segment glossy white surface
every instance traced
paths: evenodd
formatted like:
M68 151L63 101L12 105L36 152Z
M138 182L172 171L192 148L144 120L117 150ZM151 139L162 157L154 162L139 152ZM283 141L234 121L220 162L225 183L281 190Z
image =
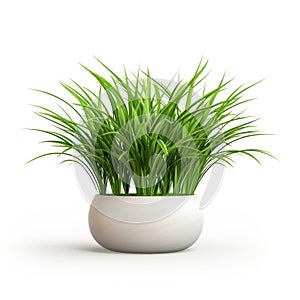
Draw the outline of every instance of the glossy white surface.
M191 246L198 238L202 230L203 220L202 212L199 208L199 202L196 196L177 196L155 197L145 197L127 196L128 197L101 196L97 195L94 199L89 211L89 222L90 230L94 238L101 246L114 251L124 252L145 253L173 252L185 249ZM120 201L119 206L120 211L124 208L123 201L132 206L131 210L126 207L126 221L122 218L117 219L103 211L102 203L106 201L106 205L115 205L116 201ZM143 222L130 221L130 217L136 221L135 210L139 204L137 200L141 200L141 205L149 211L149 218ZM170 211L163 216L160 214L159 207L165 208L167 203L171 203L172 201L180 203L173 207L169 206ZM181 203L177 202L181 199ZM152 206L155 202L155 207Z

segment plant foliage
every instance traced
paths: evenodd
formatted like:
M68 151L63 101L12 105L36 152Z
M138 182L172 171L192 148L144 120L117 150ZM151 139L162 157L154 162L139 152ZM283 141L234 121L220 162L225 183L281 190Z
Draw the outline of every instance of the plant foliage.
M39 105L33 105L39 110L35 113L52 124L53 130L30 129L48 134L51 138L41 142L52 144L57 150L36 157L30 161L49 155L56 155L62 159L61 163L70 162L79 164L86 172L100 194L108 194L110 189L114 195L127 195L132 192L131 187L135 189L134 194L143 195L192 194L203 177L213 164L233 165L234 154L244 154L259 162L256 153L272 155L264 150L254 148L238 149L233 147L240 140L263 134L255 126L256 119L236 110L253 99L244 98L244 93L258 83L247 86L240 86L230 91L229 86L233 80L226 80L224 75L214 89L208 91L205 84L207 76L205 72L208 62L200 62L192 78L186 82L179 80L174 83L174 78L166 84L151 78L149 70L143 72L139 70L134 76L134 80L130 80L126 70L121 77L98 60L110 75L109 79L83 66L98 82L100 88L95 92L73 81L72 85L61 83L62 87L70 94L70 98L63 98L41 90L36 90L54 98L59 108L55 110Z

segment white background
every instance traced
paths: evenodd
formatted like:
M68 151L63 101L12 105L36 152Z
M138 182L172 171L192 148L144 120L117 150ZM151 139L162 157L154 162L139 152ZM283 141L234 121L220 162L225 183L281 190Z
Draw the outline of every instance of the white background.
M88 1L12 1L0 3L1 44L0 48L1 156L0 249L1 299L243 299L299 299L299 257L300 199L298 190L299 180L299 160L298 156L299 136L299 31L300 25L297 1L214 1ZM135 255L114 253L102 250L92 239L87 224L88 204L78 189L71 165L59 166L56 159L45 159L29 165L23 164L44 149L38 143L40 137L21 128L39 126L40 122L32 113L29 104L47 101L28 89L37 88L60 93L59 80L66 81L70 77L84 83L92 79L79 67L78 62L97 68L93 55L97 56L117 71L122 71L123 65L130 69L149 66L154 77L169 78L179 69L185 78L191 75L200 57L208 58L214 74L221 75L225 68L230 76L236 76L236 84L247 83L266 78L264 82L251 92L259 99L248 107L249 114L260 115L259 128L278 135L257 141L257 145L273 152L280 161L264 158L262 167L246 158L238 158L236 168L226 170L225 179L214 201L205 211L204 228L200 239L191 249L179 253L155 255Z

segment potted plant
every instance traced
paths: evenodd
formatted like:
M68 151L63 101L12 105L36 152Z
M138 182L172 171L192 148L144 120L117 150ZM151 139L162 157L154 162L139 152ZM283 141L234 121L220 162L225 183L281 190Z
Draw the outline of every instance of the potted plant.
M72 85L60 83L70 94L70 99L60 97L44 91L37 90L55 98L59 105L58 110L39 105L34 106L39 109L35 114L51 122L54 130L32 129L50 135L51 139L45 140L59 150L35 157L33 160L50 155L57 155L63 162L72 162L84 170L98 192L90 203L89 224L91 232L96 241L104 247L115 251L152 253L178 251L191 246L199 237L202 227L202 210L199 204L200 199L195 193L196 188L210 169L217 164L232 166L234 154L244 154L258 161L256 154L272 155L264 150L253 148L233 148L240 140L263 134L255 128L255 118L245 115L237 109L254 99L244 98L244 93L256 84L229 89L232 80L225 80L225 74L213 89L207 90L205 71L208 63L201 61L191 79L185 82L179 79L175 83L174 78L168 82L154 79L149 72L138 71L131 81L125 69L122 78L98 60L110 75L110 79L106 79L97 73L83 66L96 80L99 88L95 92L73 81Z

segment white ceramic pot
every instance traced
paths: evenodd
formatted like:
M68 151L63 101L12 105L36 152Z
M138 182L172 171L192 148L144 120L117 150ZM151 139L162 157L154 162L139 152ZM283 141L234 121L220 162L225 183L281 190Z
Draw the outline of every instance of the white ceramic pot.
M202 210L199 207L199 202L196 196L114 196L110 196L96 195L91 205L89 213L89 223L91 234L98 243L105 248L115 251L121 252L144 253L153 253L172 252L182 250L191 246L199 237L202 230L203 220Z

